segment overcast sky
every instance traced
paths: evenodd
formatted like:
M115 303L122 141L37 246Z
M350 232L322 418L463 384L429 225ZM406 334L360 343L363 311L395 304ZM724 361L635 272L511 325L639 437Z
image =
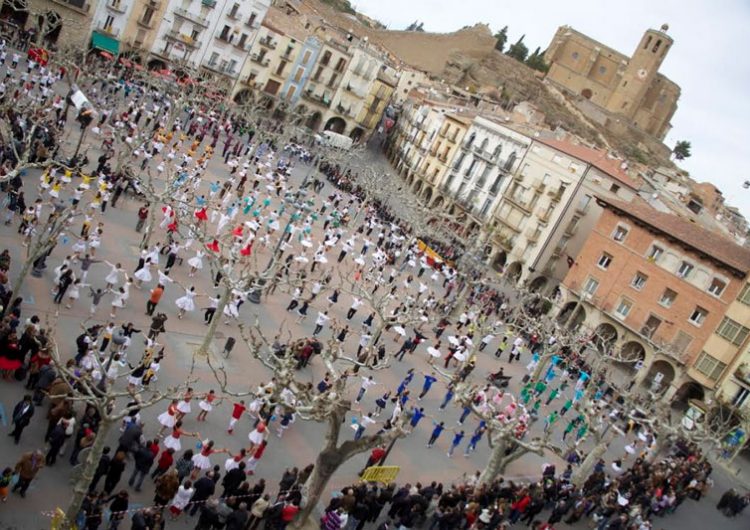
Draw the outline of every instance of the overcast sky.
M525 33L525 42L532 52L538 46L547 47L557 27L566 24L628 55L632 54L644 30L668 23L675 43L659 71L681 86L682 91L672 130L665 141L671 148L678 139L692 141L692 157L682 163L696 180L712 182L723 191L727 203L739 207L746 218L750 219L750 191L743 188L742 183L750 178L748 166L750 113L750 57L750 0L720 0L713 2L702 0L631 0L619 3L588 0L541 0L525 3L488 0L352 0L358 10L381 21L391 29L402 29L415 20L423 21L425 31L448 32L479 22L487 23L493 31L509 25L509 41L514 42Z

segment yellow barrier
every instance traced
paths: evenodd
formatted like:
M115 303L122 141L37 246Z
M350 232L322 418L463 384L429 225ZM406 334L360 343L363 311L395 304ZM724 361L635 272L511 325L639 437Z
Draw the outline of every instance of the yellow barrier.
M389 484L395 481L396 476L400 470L400 466L372 466L365 470L361 478L364 482L378 482L384 484Z

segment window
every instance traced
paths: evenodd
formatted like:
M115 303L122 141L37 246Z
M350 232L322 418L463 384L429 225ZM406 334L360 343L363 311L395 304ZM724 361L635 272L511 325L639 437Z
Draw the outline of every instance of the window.
M310 59L311 55L311 52L312 51L308 50L304 53L301 64L306 65Z
M589 278L586 282L584 288L584 292L588 294L589 295L593 295L596 291L599 285L599 282L594 278Z
M722 294L726 287L726 282L723 281L717 278L713 278L709 286L708 291L712 294L718 297Z
M717 329L715 333L737 346L741 346L750 333L750 329L743 326L737 322L727 317L724 317Z
M721 376L727 366L726 364L713 357L705 352L702 352L694 364L695 370L704 375L711 380L718 380Z
M668 308L672 306L677 296L677 292L673 291L672 289L666 288L659 301L661 305Z
M614 183L612 183L610 187L610 191L615 194L620 190L620 186L618 184Z
M231 18L236 18L239 10L240 6L238 3L234 3L230 11L229 16Z
M304 68L299 67L296 71L294 77L294 81L295 83L299 83L304 73Z
M637 272L632 281L631 286L637 290L641 290L645 285L647 281L648 277L644 274L640 272Z
M589 195L585 195L580 198L577 208L578 211L582 212L586 212L591 201L592 197Z
M652 245L647 255L647 259L652 262L658 261L661 256L664 252L663 248L657 245Z
M621 226L617 226L612 236L615 241L619 242L623 242L627 236L628 232L629 231L625 228Z
M222 29L220 35L219 34L219 39L224 41L229 42L230 38L231 27L229 25L225 25Z
M750 305L750 284L746 284L741 291L737 298L738 300L744 304L749 305Z
M577 52L573 52L572 55L573 60L577 60L579 57L579 53Z
M599 259L597 263L597 265L601 268L607 270L610 265L612 261L613 257L609 254L607 253L603 253Z
M247 22L247 25L252 27L255 23L257 18L257 14L252 12Z
M692 264L686 261L683 261L678 269L677 274L680 278L687 278L695 267Z
M676 334L674 338L671 343L672 351L679 356L683 356L691 344L693 337L683 331L679 330Z
M209 59L208 63L211 67L212 66L216 65L219 59L220 54L217 52L213 52Z
M708 312L704 309L697 305L691 314L688 320L693 324L697 326L701 326L705 320L708 314Z
M620 301L615 311L616 316L623 319L627 317L633 305L631 301L624 298L620 300Z
M745 402L747 398L750 394L750 390L743 387L739 387L736 393L731 402L733 406L737 407L741 407Z
M244 48L247 41L248 35L244 33L242 33L240 38L237 44L238 47Z

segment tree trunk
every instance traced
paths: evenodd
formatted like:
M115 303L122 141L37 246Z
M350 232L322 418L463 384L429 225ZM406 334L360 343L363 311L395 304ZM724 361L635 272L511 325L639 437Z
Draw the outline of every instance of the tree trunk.
M316 508L325 489L330 479L343 462L343 456L337 448L327 448L320 453L316 459L313 471L303 487L303 505L299 513L292 526L295 529L300 529L304 527Z
M154 212L155 205L151 202L147 223L143 237L140 246L141 250L147 249L150 243L150 240L153 233L153 229L155 220L155 210Z
M507 449L507 443L504 439L499 441L496 441L489 458L479 478L479 484L490 484L499 475L503 474L507 465L505 453Z
M606 452L610 442L606 440L601 440L588 454L576 471L572 479L573 484L579 487L585 482L591 473L595 465Z
M103 453L108 433L114 423L104 417L101 422L92 446L86 459L82 466L82 472L73 485L73 496L66 511L66 523L65 528L73 528L84 499L88 492L88 488L92 481L100 459Z
M12 297L11 299L15 297L20 296L20 290L25 280L28 275L34 261L37 257L31 257L26 259L11 289Z
M210 351L211 344L215 335L219 322L223 316L223 312L228 302L228 299L231 293L231 289L229 286L225 286L220 298L218 305L210 324L201 344L195 353L201 356L207 357Z

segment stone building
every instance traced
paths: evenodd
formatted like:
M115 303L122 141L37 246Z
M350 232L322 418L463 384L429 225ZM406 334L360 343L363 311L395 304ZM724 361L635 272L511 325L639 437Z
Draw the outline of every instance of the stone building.
M633 380L657 393L683 400L694 398L702 399L719 386L745 346L750 332L745 326L750 315L750 297L746 285L750 264L750 250L675 215L656 211L642 201L626 202L598 197L597 204L604 209L561 285L561 310L557 317L560 325L593 334L592 344L625 361L613 363L627 382Z
M38 45L50 49L58 49L65 48L83 51L87 49L91 35L92 19L97 3L85 0L4 0L0 9L0 22L7 32L17 29L31 29L35 32L34 42ZM110 4L116 0L101 0L101 3Z
M623 119L629 124L663 141L671 126L670 121L676 110L681 88L658 71L673 43L672 39L666 32L669 26L663 25L660 30L649 29L644 34L634 52L630 57L603 44L567 26L560 27L555 34L545 54L545 60L550 67L545 79L581 99L583 103L582 110L593 110L586 113L606 125L617 126L618 118ZM588 101L595 109L585 106Z

